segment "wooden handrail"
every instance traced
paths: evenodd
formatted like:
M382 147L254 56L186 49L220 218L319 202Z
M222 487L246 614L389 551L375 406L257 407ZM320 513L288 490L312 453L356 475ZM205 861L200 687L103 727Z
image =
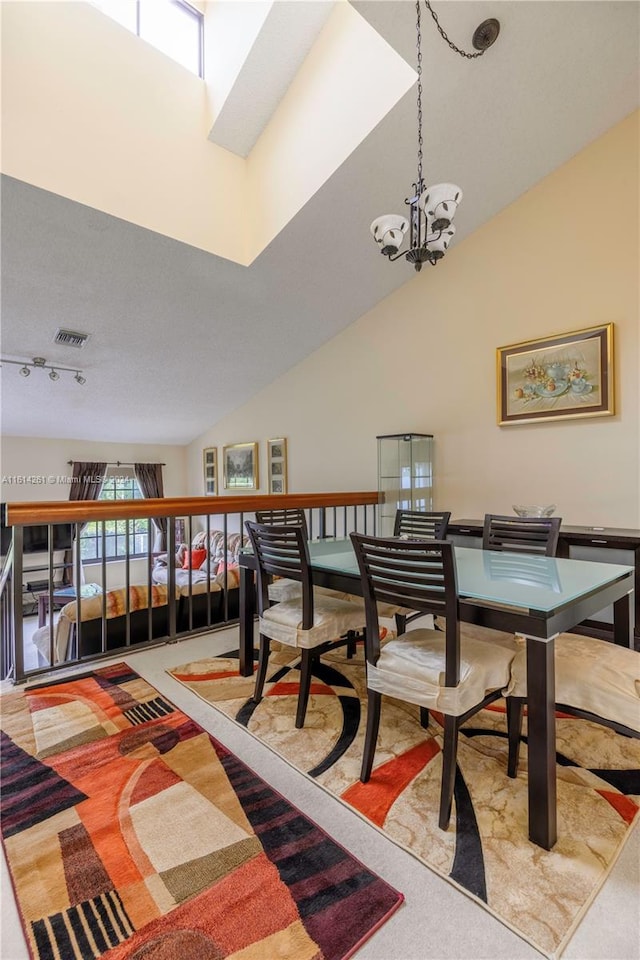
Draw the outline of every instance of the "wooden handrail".
M242 495L215 497L187 497L107 501L66 501L20 502L7 504L7 526L72 522L81 523L102 520L212 515L228 513L252 513L256 510L290 507L305 508L356 506L375 504L379 502L378 491L363 492L317 493L274 495Z

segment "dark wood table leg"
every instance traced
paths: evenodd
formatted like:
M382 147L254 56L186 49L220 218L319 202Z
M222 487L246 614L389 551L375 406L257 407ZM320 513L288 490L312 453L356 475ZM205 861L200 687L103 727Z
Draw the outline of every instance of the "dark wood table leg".
M528 638L527 643L528 758L528 788L529 840L548 850L553 847L557 838L556 805L555 720L555 685L554 640L544 641Z
M254 572L247 567L240 565L239 600L239 672L241 676L251 676L253 672L254 618L255 614L255 595Z
M613 603L614 617L614 644L634 648L634 617L635 613L634 600L634 591L631 592Z

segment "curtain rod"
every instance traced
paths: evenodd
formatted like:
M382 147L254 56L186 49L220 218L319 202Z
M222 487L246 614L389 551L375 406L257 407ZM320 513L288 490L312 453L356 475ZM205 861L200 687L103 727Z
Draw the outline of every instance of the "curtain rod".
M103 461L106 465L127 466L136 466L135 462L109 461ZM77 463L82 463L87 461L76 461L70 460L66 462L69 465L73 465ZM160 463L156 465L163 466L167 464L166 463ZM151 462L147 462L143 465L151 465Z

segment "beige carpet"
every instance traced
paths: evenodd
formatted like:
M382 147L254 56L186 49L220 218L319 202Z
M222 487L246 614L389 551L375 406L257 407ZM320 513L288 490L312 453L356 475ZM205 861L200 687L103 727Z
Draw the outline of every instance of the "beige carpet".
M468 723L459 748L459 769L451 827L446 833L437 829L441 729L434 718L428 732L417 724L417 709L385 699L373 777L368 785L359 784L365 714L363 665L346 660L341 651L325 658L314 681L305 728L300 732L293 726L298 682L297 663L289 651L273 655L265 699L256 709L251 700L253 679L238 677L235 657L219 657L172 668L170 674L225 714L245 726L259 740L382 830L384 834L487 908L491 913L547 956L557 957L603 882L627 836L640 802L640 742L620 737L605 728L572 718L558 718L558 844L548 853L527 841L526 745L517 780L507 779L504 710L486 710Z

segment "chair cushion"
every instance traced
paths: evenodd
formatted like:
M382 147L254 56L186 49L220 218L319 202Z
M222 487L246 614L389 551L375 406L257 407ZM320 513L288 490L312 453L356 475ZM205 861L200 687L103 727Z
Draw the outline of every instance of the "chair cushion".
M268 586L268 594L269 600L275 603L279 603L289 600L299 599L302 595L302 586L301 582L285 578L277 578Z
M376 665L367 664L367 685L369 689L453 716L459 716L480 703L487 694L504 686L505 678L509 679L511 661L516 654L515 650L473 639L460 637L460 681L457 687L445 687L445 633L422 628L410 631L384 645Z
M271 639L279 641L288 645L303 648L313 648L327 641L335 640L349 631L361 631L364 627L364 612L346 601L333 597L314 593L314 626L308 630L302 630L302 607L301 598L286 600L266 610L260 620L260 632Z
M288 600L299 599L302 595L302 584L298 581L285 578L275 578L268 588L268 592L269 600L275 603L282 602ZM331 596L338 599L348 599L348 595L341 592L321 587L314 587L314 594L317 596Z
M640 653L602 640L570 634L561 634L555 641L556 702L587 711L640 732ZM511 669L511 678L505 694L525 698L527 694L525 641L521 641L519 651L513 661Z

